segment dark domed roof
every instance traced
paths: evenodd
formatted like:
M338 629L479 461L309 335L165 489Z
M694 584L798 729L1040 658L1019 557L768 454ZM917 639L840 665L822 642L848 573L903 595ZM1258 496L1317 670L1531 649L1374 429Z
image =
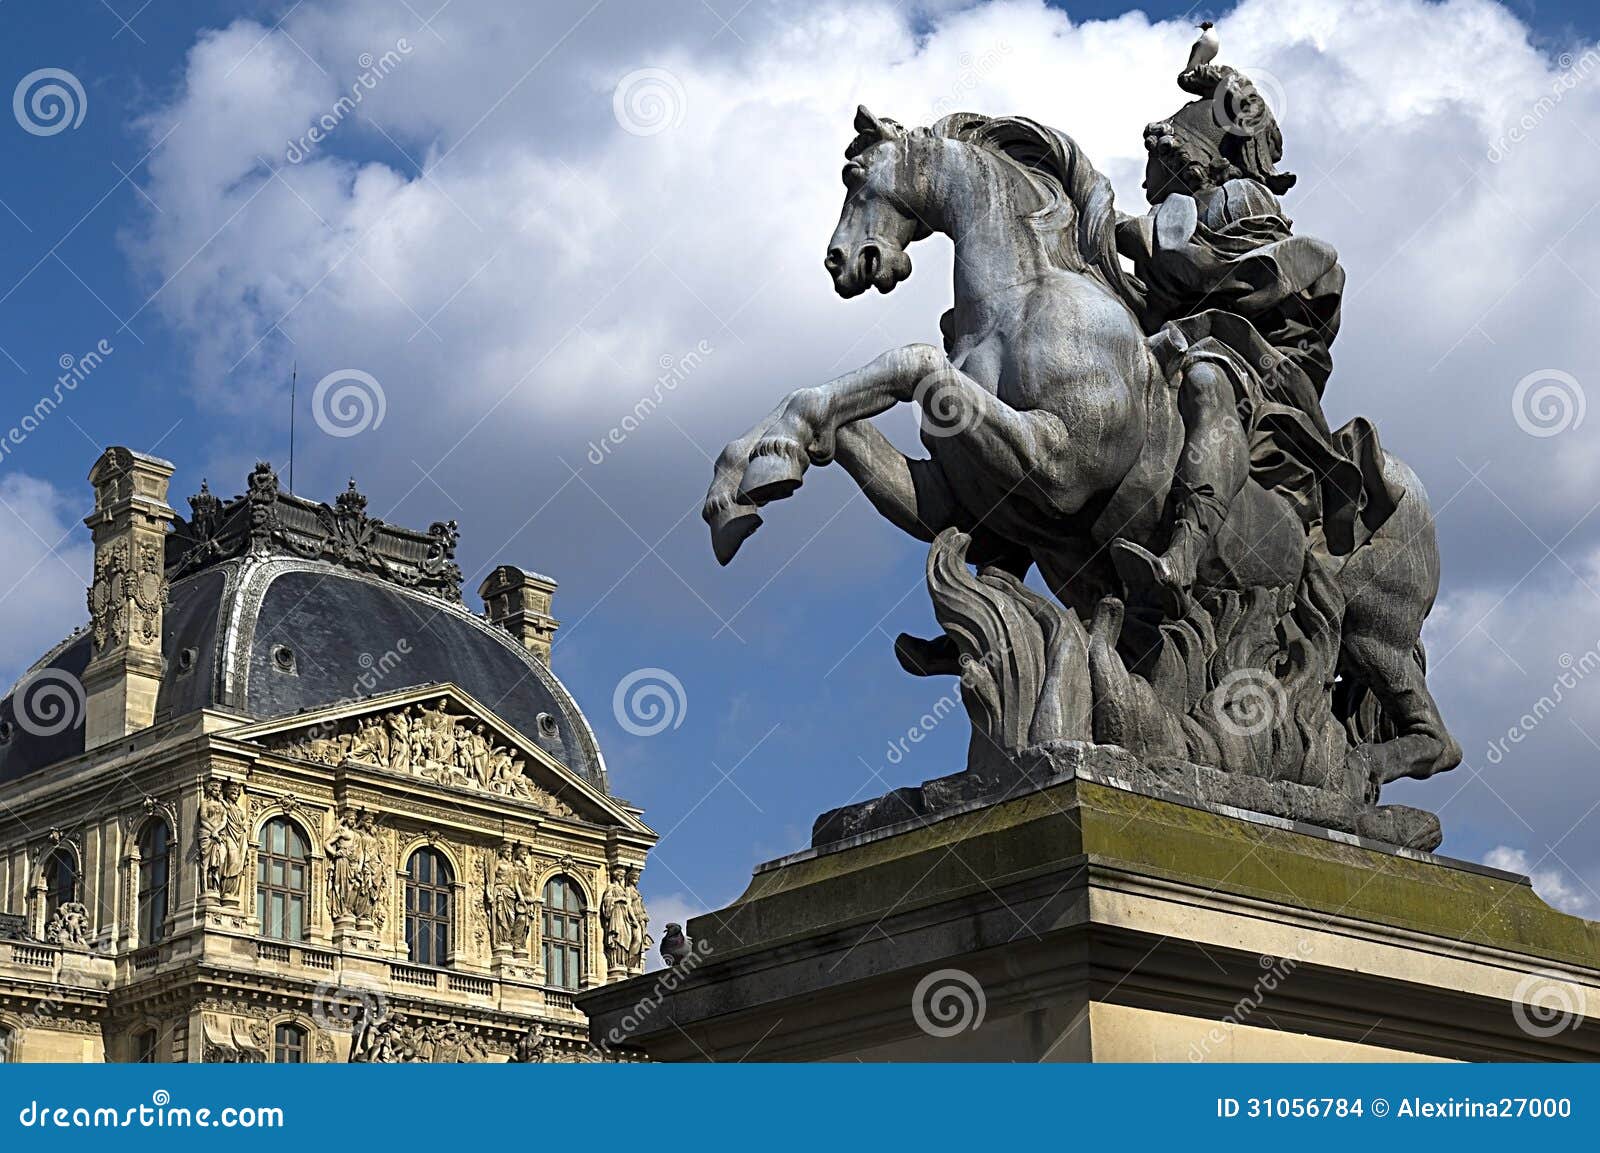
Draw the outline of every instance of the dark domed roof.
M575 701L543 661L505 630L470 612L451 587L428 588L420 582L355 570L350 564L269 545L231 557L224 533L204 542L213 554L197 567L189 550L169 548L168 574L199 568L172 581L163 623L162 648L165 670L156 706L156 724L204 708L219 708L256 720L282 717L417 685L455 683L515 729L604 792L605 768L592 731ZM91 655L91 635L82 629L46 655L0 703L0 782L13 780L85 751L80 679ZM75 723L62 726L43 701L19 716L19 693L48 693L53 685ZM79 695L75 705L59 694L60 686ZM193 522L179 524L175 539L193 530Z

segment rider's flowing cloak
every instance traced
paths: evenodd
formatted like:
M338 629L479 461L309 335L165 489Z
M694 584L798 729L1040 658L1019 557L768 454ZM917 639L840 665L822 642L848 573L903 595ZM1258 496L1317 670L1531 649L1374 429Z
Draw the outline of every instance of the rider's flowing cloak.
M1330 554L1342 557L1361 545L1391 514L1404 492L1385 479L1375 427L1360 417L1330 432L1319 402L1332 368L1329 346L1338 330L1344 275L1333 246L1314 238L1294 235L1273 194L1254 180L1236 179L1195 199L1195 225L1186 240L1162 242L1160 228L1153 228L1134 263L1147 291L1146 326L1167 328L1169 346L1184 350L1180 361L1167 365L1174 383L1188 364L1201 360L1213 364L1232 382L1239 413L1250 437L1252 478L1290 501L1310 532L1320 530Z

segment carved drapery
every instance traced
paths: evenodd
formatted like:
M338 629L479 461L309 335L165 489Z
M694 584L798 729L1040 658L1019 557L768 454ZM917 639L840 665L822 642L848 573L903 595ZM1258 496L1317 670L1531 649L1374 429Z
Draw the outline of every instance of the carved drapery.
M203 893L220 897L229 904L240 903L246 869L249 862L251 806L238 782L212 779L205 784L198 808L196 834L192 856L198 862L201 889Z

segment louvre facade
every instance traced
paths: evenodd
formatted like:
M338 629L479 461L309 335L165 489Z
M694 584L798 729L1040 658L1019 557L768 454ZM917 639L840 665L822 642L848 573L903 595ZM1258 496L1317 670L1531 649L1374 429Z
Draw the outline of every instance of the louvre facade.
M416 532L372 517L355 485L326 505L284 492L270 466L257 465L240 496L222 500L202 485L184 518L167 503L171 463L116 447L92 469L94 560L85 625L37 661L0 705L0 1058L27 1061L464 1061L585 1059L587 1027L573 994L642 971L648 920L637 885L655 837L637 810L610 794L603 757L581 709L550 669L552 579L506 564L480 585L481 614L463 603L453 521Z

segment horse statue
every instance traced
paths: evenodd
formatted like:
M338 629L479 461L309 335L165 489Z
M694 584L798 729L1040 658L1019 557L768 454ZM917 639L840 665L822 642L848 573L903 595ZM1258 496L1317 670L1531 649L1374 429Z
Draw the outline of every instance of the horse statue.
M1143 220L1117 214L1110 184L1067 135L1023 119L957 114L913 130L859 108L843 173L846 198L824 262L840 297L891 291L912 273L908 247L938 231L954 243L954 305L941 319L944 347L905 345L820 386L798 389L719 455L703 511L718 561L727 565L770 505L795 493L809 468L839 463L886 520L931 546L927 579L945 637L897 641L900 662L915 674L957 673L975 732L969 771L999 782L998 766L1065 742L1121 746L1148 764L1195 765L1295 792L1281 807L1327 824L1431 850L1440 838L1433 815L1376 802L1382 784L1453 768L1461 756L1427 687L1420 631L1438 590L1439 566L1432 515L1420 480L1363 422L1329 433L1313 394L1310 439L1351 444L1364 465L1343 482L1347 517L1294 485L1274 481L1274 465L1249 459L1194 558L1192 579L1162 598L1131 574L1170 548L1185 454L1201 451L1202 422L1187 419L1183 396L1229 376L1271 376L1275 354L1254 329L1224 349L1238 316L1215 312L1150 331L1149 286L1119 260L1118 235ZM927 459L903 455L869 421L900 404L918 405ZM1252 458L1268 402L1242 417L1229 405L1206 436L1237 439ZM1169 250L1205 230L1163 202L1144 231ZM1022 583L1033 565L1058 604Z

